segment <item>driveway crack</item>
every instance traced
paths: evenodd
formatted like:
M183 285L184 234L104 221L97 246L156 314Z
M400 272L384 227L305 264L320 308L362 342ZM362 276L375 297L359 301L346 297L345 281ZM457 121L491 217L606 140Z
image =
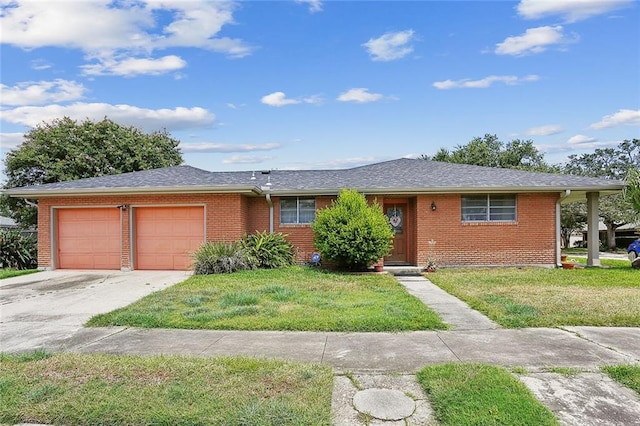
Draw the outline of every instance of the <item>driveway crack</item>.
M441 337L440 333L436 333L436 334L439 339L451 353L455 356L458 361L462 362L462 360L451 348Z

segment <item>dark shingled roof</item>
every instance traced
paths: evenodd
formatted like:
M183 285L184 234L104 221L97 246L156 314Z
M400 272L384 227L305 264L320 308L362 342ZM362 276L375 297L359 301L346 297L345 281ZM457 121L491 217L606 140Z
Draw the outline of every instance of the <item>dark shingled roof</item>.
M562 191L568 189L575 191L617 192L623 188L625 182L595 178L504 169L403 158L348 169L332 170L287 170L227 172L211 172L188 166L179 166L41 185L28 187L16 188L6 191L9 195L24 196L42 196L69 193L100 193L151 192L230 191L260 194L267 191L276 194L336 194L341 188L353 188L366 193L406 193L501 191L521 192L526 191Z

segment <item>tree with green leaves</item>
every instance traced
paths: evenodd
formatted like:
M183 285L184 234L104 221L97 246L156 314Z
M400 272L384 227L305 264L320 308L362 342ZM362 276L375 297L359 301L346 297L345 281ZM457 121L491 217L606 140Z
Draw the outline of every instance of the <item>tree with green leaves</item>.
M314 245L327 260L334 263L338 268L352 270L363 270L390 253L392 248L394 235L386 216L378 203L368 204L366 197L355 190L343 189L331 206L318 210L312 226L314 237Z
M564 204L561 208L561 219L560 223L562 243L565 248L570 248L570 239L572 234L583 230L587 222L587 218L586 203L582 202L574 202L572 203Z
M553 168L544 162L544 155L537 150L530 139L525 141L518 139L512 140L506 144L498 139L497 135L485 134L484 137L475 137L465 145L458 145L451 151L441 148L432 158L423 154L422 158L437 161L492 167L528 170L533 171L552 171Z
M616 148L598 148L592 153L570 155L568 163L564 165L563 171L568 174L623 180L631 173L640 169L640 139L623 140ZM607 245L609 250L616 250L615 231L620 227L638 220L637 214L628 197L622 194L602 197L600 204L600 217L607 228Z
M627 201L631 203L635 210L638 216L638 220L640 220L640 169L631 169L628 173L626 179L626 186L624 191L624 195Z
M25 133L23 142L16 148L8 152L4 160L5 172L7 179L4 185L5 189L32 185L36 185L178 165L183 161L178 145L179 141L175 139L165 130L146 133L137 128L124 126L106 118L98 122L87 120L80 123L67 117L47 123L43 122ZM2 203L6 205L14 219L23 227L37 226L37 210L33 207L34 203L22 199L3 197Z

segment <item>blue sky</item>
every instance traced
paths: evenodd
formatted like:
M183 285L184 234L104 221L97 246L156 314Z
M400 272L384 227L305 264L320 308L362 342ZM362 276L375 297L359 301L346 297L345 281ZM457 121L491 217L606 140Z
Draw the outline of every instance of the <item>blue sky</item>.
M67 115L78 120L108 118L149 131L166 127L180 142L186 164L209 170L238 170L340 168L436 152L441 147L452 149L488 132L505 141L530 138L550 163L561 163L570 154L594 151L597 147L615 146L624 139L640 137L640 2L630 0L414 1L182 1L178 0L50 1L1 0L1 121L2 155L19 144L30 126Z

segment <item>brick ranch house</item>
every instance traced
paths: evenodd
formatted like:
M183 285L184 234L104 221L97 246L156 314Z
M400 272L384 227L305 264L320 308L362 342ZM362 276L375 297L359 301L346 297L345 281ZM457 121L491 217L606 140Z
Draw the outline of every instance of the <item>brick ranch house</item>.
M11 196L38 200L38 260L40 269L189 269L191 259L189 254L205 241L233 241L258 230L285 233L294 245L299 262L309 261L314 250L311 224L317 210L330 205L342 188L355 189L382 206L395 232L393 252L383 260L386 265L424 265L428 257L435 257L440 265L558 265L560 253L560 203L587 198L591 228L597 242L599 196L621 191L625 183L610 180L435 162L418 159L398 159L349 169L335 170L291 170L211 172L188 166L180 166L11 189L5 192ZM598 247L590 247L588 264L599 265Z

